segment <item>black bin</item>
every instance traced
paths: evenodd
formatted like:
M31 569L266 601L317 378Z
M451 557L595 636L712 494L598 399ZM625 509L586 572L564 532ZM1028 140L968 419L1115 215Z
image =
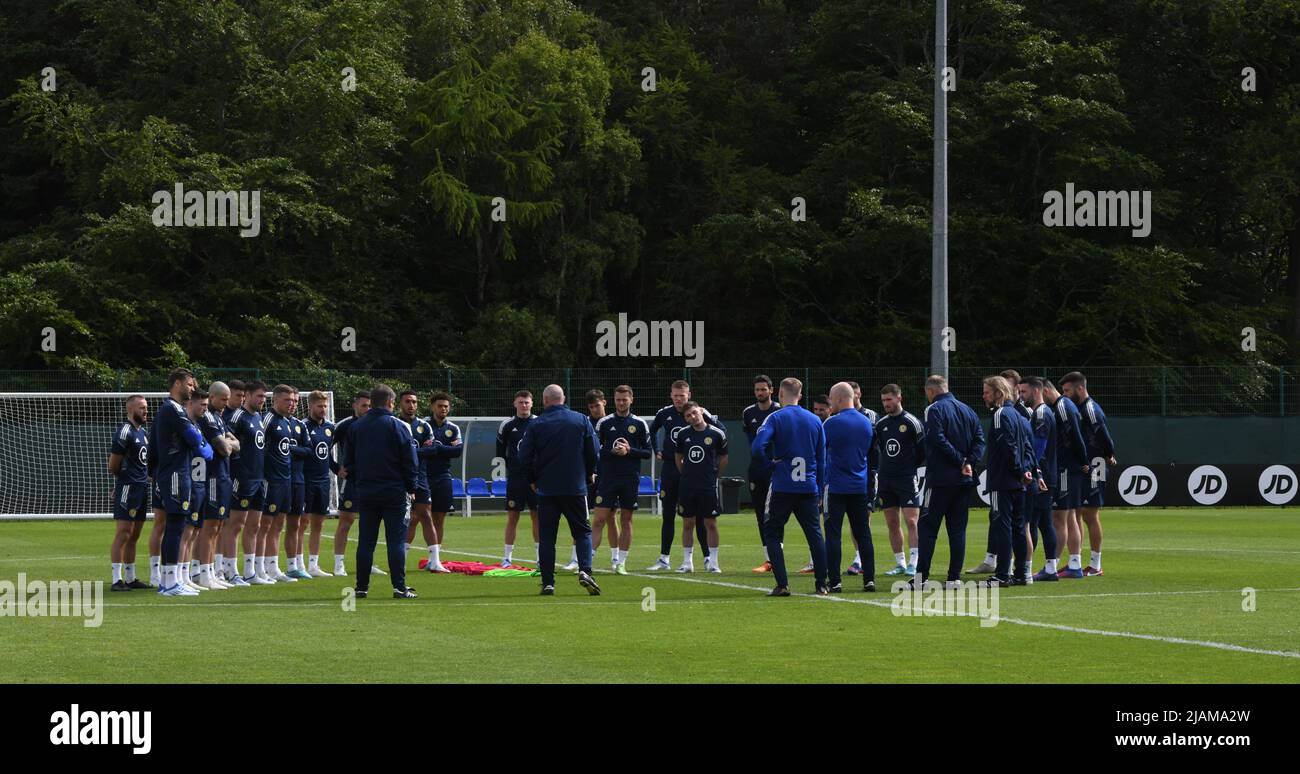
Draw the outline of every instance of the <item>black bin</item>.
M721 486L721 495L720 514L734 514L739 512L739 498L741 489L745 484L745 479L737 477L723 477L720 482Z

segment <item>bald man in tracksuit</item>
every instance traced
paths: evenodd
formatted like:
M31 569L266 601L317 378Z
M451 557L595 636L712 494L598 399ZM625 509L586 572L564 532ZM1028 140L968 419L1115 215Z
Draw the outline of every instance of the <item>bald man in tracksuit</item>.
M591 575L591 529L588 517L588 486L594 484L598 444L589 417L566 407L563 389L557 385L549 385L543 392L544 411L527 425L518 447L518 463L537 494L539 527L539 566L542 576L542 596L554 595L555 544L561 515L567 519L576 549L579 564L578 581L592 595L600 595L600 589Z

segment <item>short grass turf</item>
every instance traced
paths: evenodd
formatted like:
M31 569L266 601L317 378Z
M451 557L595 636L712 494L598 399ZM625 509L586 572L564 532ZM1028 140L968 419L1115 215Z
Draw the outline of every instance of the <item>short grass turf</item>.
M1105 576L1002 590L999 601L1000 624L987 628L971 617L897 617L890 608L889 578L876 577L879 593L864 594L858 579L846 578L844 595L815 599L811 577L792 574L807 557L803 536L791 525L786 543L796 597L768 599L771 578L750 572L762 558L752 512L721 517L723 574L650 574L643 570L657 558L660 518L638 513L627 578L608 573L608 547L601 547L596 564L603 595L590 598L571 575L560 572L555 597L539 597L537 578L495 578L419 573L415 564L426 554L419 538L408 557L409 582L421 594L417 600L391 600L388 578L375 577L370 598L345 611L342 598L353 578L329 578L272 586L206 592L198 598L161 598L152 592L106 593L102 626L88 629L79 618L0 618L0 682L1003 682L1013 675L1016 682L1300 682L1300 509L1104 510ZM108 580L111 527L106 521L0 522L0 580ZM492 562L500 555L504 514L480 514L468 519L449 516L443 558ZM981 560L987 527L982 513L973 510L964 567ZM893 564L881 515L871 517L879 572ZM532 542L523 537L515 561L532 559ZM1245 588L1255 588L1254 611L1244 609ZM948 559L946 539L940 536L937 567ZM334 522L329 521L324 551L329 555ZM568 556L567 536L557 553ZM354 541L347 562L354 570ZM137 563L147 573L145 551Z

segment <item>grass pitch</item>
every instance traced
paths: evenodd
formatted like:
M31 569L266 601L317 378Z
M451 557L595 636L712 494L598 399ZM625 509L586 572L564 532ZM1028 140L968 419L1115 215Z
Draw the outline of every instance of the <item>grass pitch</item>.
M791 575L794 598L766 599L772 578L750 573L762 557L752 512L721 517L723 575L646 574L658 551L659 519L645 511L637 516L628 578L608 573L608 546L602 546L595 561L604 595L590 598L569 574L558 573L556 597L539 597L537 579L431 575L414 570L424 551L419 538L408 557L409 581L421 598L393 601L387 577L374 578L371 599L357 601L355 612L343 609L344 590L353 578L327 578L290 584L206 592L198 598L162 598L149 591L107 594L112 526L105 522L0 522L0 580L105 580L103 626L88 629L79 617L0 618L0 681L7 682L1171 682L1299 682L1300 674L1300 511L1283 509L1106 509L1105 576L1001 590L998 626L986 627L972 617L897 617L890 608L889 578L877 576L878 593L864 595L856 578L846 578L844 595L814 599L811 576ZM443 558L494 561L500 556L504 514L478 514L470 519L449 516ZM986 525L983 512L972 511L965 567L982 559ZM879 572L892 566L882 515L871 518ZM806 560L806 544L792 521L785 542L792 572ZM525 520L515 561L532 564ZM941 534L935 565L946 563L947 543ZM323 553L329 554L334 523L329 521ZM147 578L147 558L142 550L137 564ZM1246 604L1247 588L1254 589L1254 610ZM556 553L567 558L567 536Z

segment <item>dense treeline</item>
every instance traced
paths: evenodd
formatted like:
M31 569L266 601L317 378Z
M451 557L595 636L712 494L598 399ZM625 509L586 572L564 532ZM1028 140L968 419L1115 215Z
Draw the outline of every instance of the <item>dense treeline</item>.
M653 364L597 358L595 324L622 311L634 319L704 320L707 365L922 363L928 361L933 3L928 0L649 1L471 0L8 0L0 19L0 367L156 367L180 362L227 366L364 368ZM1015 362L1114 364L1295 362L1300 340L1300 5L1292 0L1035 0L951 0L950 239L955 365ZM1135 239L1127 228L1045 228L1042 195L1070 183L1087 190L1152 190L1154 211L1150 237ZM260 190L262 227L253 239L232 228L157 228L151 196L179 184L191 190ZM1242 328L1256 328L1258 353L1242 352ZM341 350L342 328L356 329L356 351ZM806 201L807 221L791 220L793 198ZM643 67L656 68L656 90L643 91ZM42 68L54 67L57 89L42 90ZM46 326L58 332L55 352L41 349ZM496 196L506 200L506 222L491 219ZM341 88L347 67L356 71L356 90ZM1253 68L1254 91L1242 90L1245 67Z

